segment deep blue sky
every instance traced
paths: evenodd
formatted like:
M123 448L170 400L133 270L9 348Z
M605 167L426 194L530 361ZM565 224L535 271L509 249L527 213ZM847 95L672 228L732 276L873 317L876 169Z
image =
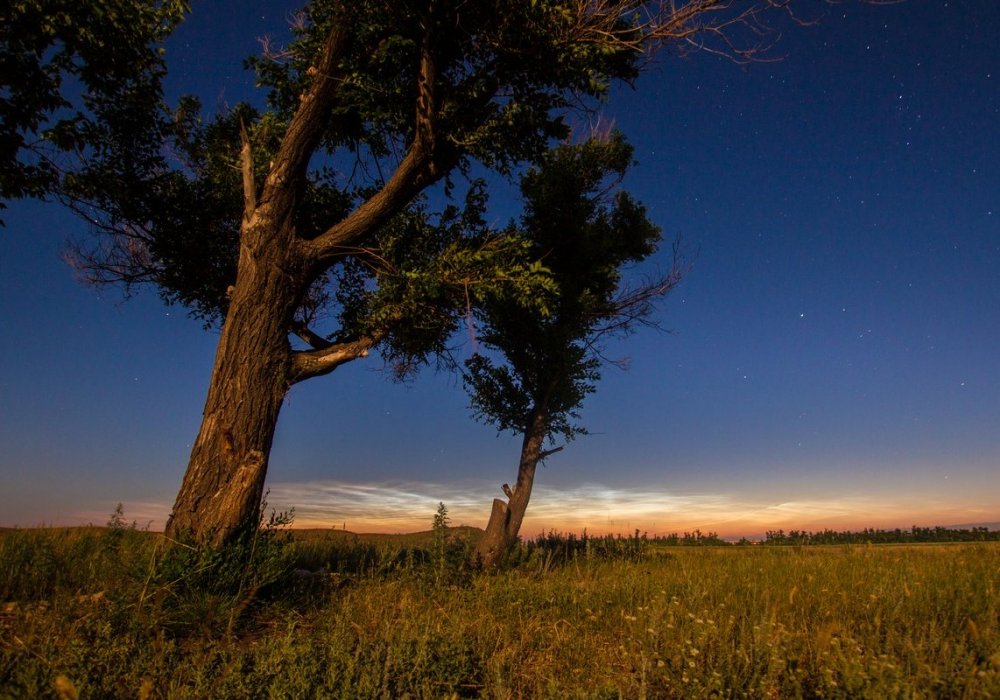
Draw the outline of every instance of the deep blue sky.
M678 234L695 254L692 271L658 316L670 334L642 332L610 351L632 359L628 373L611 368L583 413L590 431L542 469L524 528L673 531L698 527L738 536L768 529L1000 522L1000 83L1000 4L989 0L913 1L889 7L841 6L827 10L819 27L785 26L772 62L741 66L709 55L663 56L633 89L616 89L605 111L635 144L638 163L626 183L670 238ZM160 527L176 493L200 416L217 337L149 292L129 301L81 287L60 259L62 243L82 225L53 204L12 203L0 245L0 525L103 521L120 500L129 516ZM454 520L483 525L499 484L514 479L518 443L470 420L464 394L454 378L427 372L407 387L392 383L372 358L294 388L283 411L269 473L272 505L296 507L299 523L400 531L426 527L439 499L450 506ZM169 45L172 92L198 92L213 109L248 96L253 79L240 70L240 58L257 50L256 36L283 31L289 13L272 2L202 1ZM510 197L500 196L494 210L498 223L515 213Z

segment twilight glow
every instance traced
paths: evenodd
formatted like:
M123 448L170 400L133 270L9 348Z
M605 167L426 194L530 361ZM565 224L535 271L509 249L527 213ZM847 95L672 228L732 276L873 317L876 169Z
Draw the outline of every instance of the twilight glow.
M968 502L929 497L908 497L891 500L885 495L860 494L777 502L731 494L699 494L673 495L660 491L606 487L596 484L584 484L569 490L538 486L523 534L529 537L548 531L626 534L638 529L652 535L695 530L714 531L727 538L754 537L770 529L843 530L871 527L889 528L939 524L961 525L993 518L1000 508L1000 497L990 495L971 507ZM294 528L343 528L355 532L397 533L427 530L439 502L446 503L452 524L482 525L489 516L488 491L486 484L460 486L412 482L366 484L318 481L302 483L277 483L270 486L269 508L280 511L294 508ZM126 514L141 526L163 527L170 503L124 503ZM76 522L101 524L109 514L100 512L80 512L74 516Z

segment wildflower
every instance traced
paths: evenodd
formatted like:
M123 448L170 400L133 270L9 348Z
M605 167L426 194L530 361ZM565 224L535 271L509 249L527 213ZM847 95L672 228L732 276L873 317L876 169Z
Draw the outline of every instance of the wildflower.
M65 675L57 675L53 682L53 685L60 700L77 700L78 696L78 691L72 682Z

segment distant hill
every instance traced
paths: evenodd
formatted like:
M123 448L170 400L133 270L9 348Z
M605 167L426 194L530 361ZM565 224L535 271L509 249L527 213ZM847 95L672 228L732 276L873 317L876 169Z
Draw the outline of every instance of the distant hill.
M12 533L20 531L45 532L67 534L94 533L98 533L107 529L106 526L85 525L52 526L42 525L44 526L21 527L17 526L13 527L0 527L0 534Z
M345 530L318 528L290 529L293 539L301 541L360 542L385 545L416 547L427 547L433 542L433 531L429 530L411 533L388 534L384 533L357 533ZM449 536L454 537L467 537L474 542L480 538L484 531L480 528L462 525L448 528Z

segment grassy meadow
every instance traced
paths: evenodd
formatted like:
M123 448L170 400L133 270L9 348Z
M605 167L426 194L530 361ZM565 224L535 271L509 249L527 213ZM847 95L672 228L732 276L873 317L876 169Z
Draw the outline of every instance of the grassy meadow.
M491 575L469 570L461 563L472 532L418 534L405 541L374 541L333 532L289 536L273 528L226 554L166 545L162 536L119 526L107 529L15 530L0 534L0 698L815 698L1000 698L1000 544L767 547L647 547L638 552L590 551L568 560L541 549L525 550L506 570Z

